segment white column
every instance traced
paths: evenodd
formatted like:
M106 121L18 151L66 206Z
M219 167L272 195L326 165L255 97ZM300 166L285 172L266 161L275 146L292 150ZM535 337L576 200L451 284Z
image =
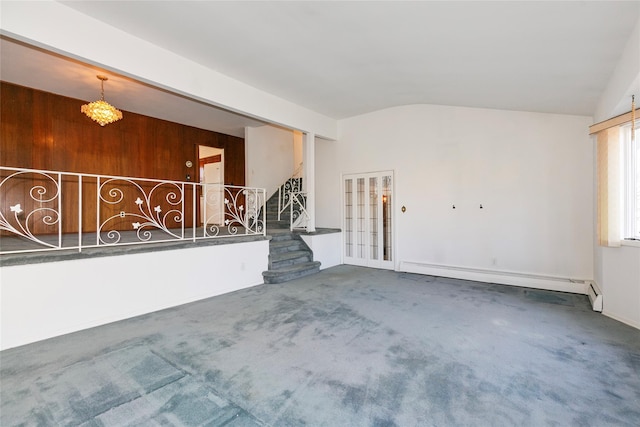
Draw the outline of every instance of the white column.
M303 159L304 163L303 170L303 186L307 194L306 209L309 215L309 219L307 223L307 231L312 232L316 231L315 224L315 133L305 133L303 139Z

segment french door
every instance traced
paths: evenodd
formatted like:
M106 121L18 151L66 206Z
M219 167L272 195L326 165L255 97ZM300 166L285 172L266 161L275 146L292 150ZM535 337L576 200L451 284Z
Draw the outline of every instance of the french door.
M344 262L348 264L389 269L394 269L393 220L392 216L393 210L393 171L343 175L343 228L344 232L343 253Z

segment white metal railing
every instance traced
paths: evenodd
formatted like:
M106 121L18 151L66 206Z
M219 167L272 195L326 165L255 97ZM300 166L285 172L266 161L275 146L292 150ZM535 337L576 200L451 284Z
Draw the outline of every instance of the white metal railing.
M308 221L310 217L306 209L306 192L291 192L290 217L291 218L290 225L290 230L299 229L307 229Z
M0 166L0 254L77 249L106 246L184 241L239 236L266 235L265 210L265 189L213 184L76 173L5 167Z
M281 219L281 214L290 208L292 201L291 194L302 191L302 177L296 177L294 173L294 176L288 179L283 186L280 186L278 190L278 221L282 220Z

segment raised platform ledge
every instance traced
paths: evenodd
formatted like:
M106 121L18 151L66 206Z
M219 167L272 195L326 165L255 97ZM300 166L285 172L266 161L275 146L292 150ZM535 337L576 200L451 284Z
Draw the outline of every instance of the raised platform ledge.
M249 236L237 236L194 240L184 240L152 243L136 244L125 244L114 246L106 246L83 248L81 252L77 249L65 249L24 253L7 254L0 256L0 267L45 263L113 256L138 254L143 253L223 245L269 240L272 237L259 235Z

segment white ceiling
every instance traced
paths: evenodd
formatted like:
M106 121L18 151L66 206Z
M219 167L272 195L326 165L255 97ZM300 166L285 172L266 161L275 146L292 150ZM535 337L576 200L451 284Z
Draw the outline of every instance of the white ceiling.
M640 15L640 1L496 2L474 1L377 2L183 1L61 1L65 5L238 80L338 120L397 105L422 103L583 115L591 116ZM80 63L2 40L2 79L37 88L46 81L57 90L45 89L90 101L99 95L95 69ZM165 119L206 128L225 127L225 133L240 134L243 126L258 122L168 94L119 76L112 76L105 88L107 100L123 109L158 117L158 111L148 111L140 101L153 96L152 104L162 105ZM193 116L202 118L206 125L189 123Z

